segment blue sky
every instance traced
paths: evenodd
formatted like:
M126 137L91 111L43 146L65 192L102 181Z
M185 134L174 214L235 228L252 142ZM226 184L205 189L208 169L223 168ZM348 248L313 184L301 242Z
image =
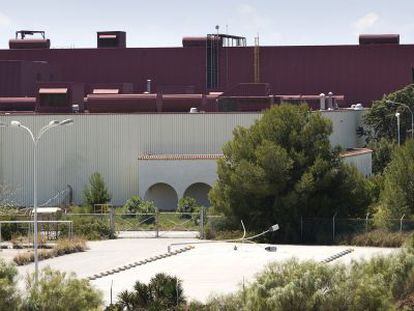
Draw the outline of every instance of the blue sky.
M45 30L52 43L52 47L95 47L96 30L123 30L127 32L127 45L131 47L154 46L180 46L182 36L201 35L213 32L216 24L220 25L222 32L226 32L226 24L230 33L247 36L248 44L254 43L254 37L259 33L261 45L284 45L349 44L356 43L358 33L400 33L402 43L414 43L414 0L258 0L252 1L220 0L149 0L145 1L135 0L101 0L97 1L87 0L38 0L3 0L0 9L0 48L6 48L8 39L14 36L14 31L21 29L34 29Z

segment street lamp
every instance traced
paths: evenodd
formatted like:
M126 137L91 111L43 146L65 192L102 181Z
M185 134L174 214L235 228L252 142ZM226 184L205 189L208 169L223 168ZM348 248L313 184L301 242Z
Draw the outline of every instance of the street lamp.
M34 251L35 273L35 285L37 288L38 280L38 241L37 206L37 165L36 160L37 146L40 139L44 133L53 128L60 126L69 125L73 123L73 119L66 119L62 121L53 120L49 122L46 126L42 127L36 137L33 133L31 129L21 123L20 121L14 120L10 122L10 127L21 128L28 132L33 142L33 207L34 237ZM8 126L3 123L1 123L0 126Z
M395 116L397 119L397 129L398 145L400 145L400 114L398 111L396 114L395 112Z
M411 138L414 138L414 114L411 108L406 104L389 100L385 101L390 104L393 104L402 106L408 109L411 115Z
M243 230L243 235L241 238L233 239L222 240L208 241L185 242L173 243L169 244L167 248L169 254L171 251L171 247L174 246L184 245L191 244L207 244L211 243L230 242L239 242L244 243L245 241L250 242L254 239L263 235L274 232L279 230L279 225L275 224L271 226L266 230L261 233L248 237L246 237L246 229L244 224L242 220L241 219L241 223Z

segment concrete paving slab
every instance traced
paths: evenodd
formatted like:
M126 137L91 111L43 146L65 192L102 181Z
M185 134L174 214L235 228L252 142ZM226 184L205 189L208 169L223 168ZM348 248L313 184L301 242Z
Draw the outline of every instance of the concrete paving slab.
M311 260L320 261L350 248L354 251L330 263L341 262L348 263L352 260L368 259L373 256L382 254L386 255L398 252L398 249L342 246L312 246L290 245L277 245L277 252L269 252L264 249L270 245L260 244L246 244L224 243L194 244L195 248L188 251L147 263L142 263L148 259L167 253L168 245L182 241L191 242L200 241L195 239L145 238L141 239L124 239L88 242L89 250L83 253L76 253L39 262L40 269L47 266L63 271L74 272L80 277L89 277L124 266L129 267L133 264L133 268L91 281L95 286L103 291L106 303L110 301L110 288L113 281L113 296L114 300L119 292L126 289L131 289L137 280L147 282L157 273L163 272L177 276L183 281L184 292L190 300L194 299L204 301L212 294L225 294L237 290L242 282L252 282L256 274L261 271L268 264L276 261L280 262L295 257L301 260ZM34 264L18 268L21 278L20 283L23 287L23 277L34 269ZM3 250L0 255L8 260L12 260L14 254L19 251ZM171 249L174 251L186 245ZM142 262L136 266L134 262ZM236 251L233 246L238 246Z

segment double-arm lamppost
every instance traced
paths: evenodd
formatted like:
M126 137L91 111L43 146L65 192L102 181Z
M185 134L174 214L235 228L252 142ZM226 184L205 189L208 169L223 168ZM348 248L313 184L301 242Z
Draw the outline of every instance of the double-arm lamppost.
M32 140L33 144L33 217L34 229L33 227L34 235L34 251L35 273L35 284L37 287L38 279L38 234L37 211L37 159L36 161L37 153L37 149L38 143L41 137L49 130L56 127L60 126L69 125L73 123L73 119L66 119L62 121L53 120L49 122L46 126L42 127L36 136L34 135L32 130L23 124L19 121L14 120L10 122L10 125L0 122L0 127L7 127L20 128L26 130L29 134Z
M411 116L411 138L414 138L414 114L411 108L406 104L389 100L385 101L390 104L399 105L405 108L410 112ZM399 116L398 115L397 120L399 120ZM396 115L397 117L397 114Z

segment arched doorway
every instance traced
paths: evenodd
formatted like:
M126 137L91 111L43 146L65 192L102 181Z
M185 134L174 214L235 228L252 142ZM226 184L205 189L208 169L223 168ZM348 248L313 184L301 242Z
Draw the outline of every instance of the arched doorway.
M159 210L174 210L177 208L178 198L177 194L174 188L169 185L165 183L158 183L153 185L147 190L145 194L144 199L149 201L153 201L156 206Z
M184 196L193 197L197 202L199 204L203 206L208 207L210 206L210 203L208 199L208 194L211 188L211 186L205 183L194 183L187 188L184 193Z

